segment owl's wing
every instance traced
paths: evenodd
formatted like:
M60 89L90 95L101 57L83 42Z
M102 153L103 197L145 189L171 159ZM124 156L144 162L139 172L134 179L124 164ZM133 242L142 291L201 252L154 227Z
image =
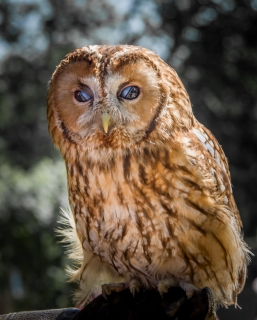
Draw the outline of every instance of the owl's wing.
M194 150L196 162L203 174L204 177L211 173L211 175L215 178L214 181L216 181L216 190L218 194L217 198L220 204L227 205L233 213L235 217L236 223L239 230L241 231L242 227L242 223L240 215L232 193L231 179L229 169L228 162L222 148L219 144L216 139L210 131L201 124L197 122L195 126L192 128L192 132L191 139Z

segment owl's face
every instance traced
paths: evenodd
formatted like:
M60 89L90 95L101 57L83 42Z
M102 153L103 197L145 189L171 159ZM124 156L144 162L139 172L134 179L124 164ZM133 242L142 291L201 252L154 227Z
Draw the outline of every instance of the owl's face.
M52 125L60 130L69 140L92 148L103 147L117 147L136 143L147 137L155 127L159 117L164 112L169 100L173 101L172 95L181 83L176 84L172 87L160 70L158 65L165 64L160 58L148 50L142 48L129 46L115 47L94 46L79 49L67 56L58 67L51 80L48 97L48 114L50 131L56 144L58 144L54 137ZM180 115L174 114L175 119Z

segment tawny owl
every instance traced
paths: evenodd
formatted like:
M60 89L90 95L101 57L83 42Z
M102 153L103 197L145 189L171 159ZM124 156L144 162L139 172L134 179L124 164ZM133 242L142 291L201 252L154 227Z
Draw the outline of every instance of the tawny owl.
M81 261L72 278L79 281L79 289L76 296L81 306L101 291L101 285L111 283L105 290L114 290L127 284L132 291L139 288L157 288L163 293L169 286L180 285L189 295L192 291L207 287L211 289L217 305L236 304L237 297L244 285L249 251L240 234L242 223L232 193L228 164L222 149L210 131L197 121L193 115L189 97L176 72L154 53L141 47L125 45L121 46L90 46L75 50L62 60L53 75L49 86L48 99L48 112L49 130L55 144L60 149L66 164L70 207L73 214L75 234L82 250L77 257Z

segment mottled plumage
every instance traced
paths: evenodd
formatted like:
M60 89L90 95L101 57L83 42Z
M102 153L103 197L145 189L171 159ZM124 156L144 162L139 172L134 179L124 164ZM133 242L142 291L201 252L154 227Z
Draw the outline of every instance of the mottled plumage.
M221 147L211 133L194 118L188 95L176 72L155 54L144 48L125 45L121 46L90 46L78 49L67 55L57 68L52 77L48 94L48 112L49 130L55 144L60 150L66 163L70 206L74 217L74 232L79 241L80 264L73 274L73 279L79 281L79 289L76 296L81 305L100 292L103 283L127 281L131 279L140 279L144 288L157 287L160 280L167 279L177 279L180 284L193 284L198 288L211 287L216 303L225 306L236 303L236 298L244 285L249 251L240 234L242 223L232 193L228 163Z

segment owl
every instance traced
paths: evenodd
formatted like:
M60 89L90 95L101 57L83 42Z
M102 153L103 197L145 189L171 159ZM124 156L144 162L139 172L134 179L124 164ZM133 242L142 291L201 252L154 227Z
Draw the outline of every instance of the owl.
M79 288L75 296L78 306L82 306L103 291L104 295L129 287L133 294L140 289L156 289L163 293L173 286L179 286L186 291L188 297L205 287L210 287L216 305L226 306L237 303L237 297L244 285L250 252L241 235L242 222L233 197L227 160L221 147L210 131L197 121L193 114L189 96L176 72L154 53L145 48L127 45L115 46L100 46L94 45L77 49L66 56L57 67L50 81L47 99L48 106L47 113L50 134L54 143L60 150L66 164L69 200L71 211L70 221L71 229L66 230L67 236L74 245L71 251L77 267L72 271L71 279L79 282Z

